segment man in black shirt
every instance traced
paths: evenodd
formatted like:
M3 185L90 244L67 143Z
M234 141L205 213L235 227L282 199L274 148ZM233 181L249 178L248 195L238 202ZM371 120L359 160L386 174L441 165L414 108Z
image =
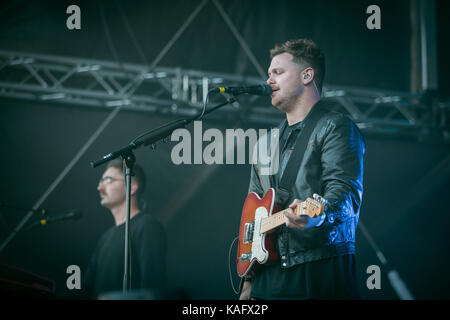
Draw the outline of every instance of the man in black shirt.
M240 299L355 299L359 298L355 267L355 233L362 199L363 159L365 144L361 134L356 125L346 116L329 110L328 104L320 99L325 70L325 62L323 54L313 41L306 39L298 39L285 42L271 50L271 62L268 72L267 84L272 87L271 101L272 105L286 114L286 119L279 125L279 171L269 176L262 173L262 164L258 163L252 165L249 192L254 192L262 196L270 188L277 189L291 155L295 152L296 141L300 136L312 113L319 110L321 114L308 140L298 172L288 173L295 175L295 181L281 209L290 208L285 214L286 222L276 233L274 245L280 259L274 263L260 265L244 279ZM293 211L302 201L315 193L322 195L328 202L323 215L314 218L304 215L296 216Z
M108 163L107 168L99 182L97 189L101 199L101 205L110 210L115 221L115 226L106 231L100 239L90 261L85 277L85 291L93 299L109 298L111 292L121 292L123 287L126 207L126 190L122 162L118 159ZM167 245L165 231L161 224L150 214L140 211L139 198L145 186L145 175L140 165L135 165L133 169L135 174L132 178L131 187L130 228L130 257L131 263L130 270L131 278L130 282L133 292L141 292L140 298L159 299L163 297L165 289L165 265Z

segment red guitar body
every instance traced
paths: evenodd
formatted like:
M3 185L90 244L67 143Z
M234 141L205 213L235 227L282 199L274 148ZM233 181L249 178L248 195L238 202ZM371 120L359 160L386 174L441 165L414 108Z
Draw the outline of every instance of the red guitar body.
M238 248L237 263L237 271L240 277L244 276L254 267L255 261L260 264L269 263L277 260L278 256L274 247L274 233L266 234L259 234L259 222L264 218L272 215L274 211L275 191L272 187L266 193L262 199L257 194L253 192L248 195L244 204L241 217Z

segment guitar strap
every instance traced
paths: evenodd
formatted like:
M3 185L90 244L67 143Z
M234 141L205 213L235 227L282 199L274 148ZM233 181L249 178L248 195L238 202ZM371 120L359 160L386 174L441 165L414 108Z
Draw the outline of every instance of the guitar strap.
M320 100L311 110L305 119L305 125L297 138L294 150L290 157L278 186L276 204L279 209L285 208L290 197L292 188L298 175L298 171L304 155L310 137L319 120L326 112L322 107L322 101Z

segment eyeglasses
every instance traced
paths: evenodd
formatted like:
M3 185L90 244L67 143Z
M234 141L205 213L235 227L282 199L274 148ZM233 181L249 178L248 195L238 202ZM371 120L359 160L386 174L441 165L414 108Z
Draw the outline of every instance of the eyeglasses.
M110 176L106 176L104 177L99 180L99 184L109 184L113 182L113 181L122 180L123 182L123 178L114 178Z

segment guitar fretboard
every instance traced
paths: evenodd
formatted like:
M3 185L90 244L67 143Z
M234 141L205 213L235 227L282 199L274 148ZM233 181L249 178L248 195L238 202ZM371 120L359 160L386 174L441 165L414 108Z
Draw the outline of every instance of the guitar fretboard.
M265 233L275 228L284 224L285 222L285 217L284 213L287 209L280 211L268 217L263 219L261 222L261 226L260 233ZM299 206L297 206L296 211L297 216L298 214Z
M297 205L293 213L297 216L303 215L307 215L312 218L316 217L322 214L324 210L324 205L310 198L303 202ZM284 212L289 209L285 209L278 212L268 217L262 219L261 223L260 232L262 234L267 232L285 223L286 219Z

